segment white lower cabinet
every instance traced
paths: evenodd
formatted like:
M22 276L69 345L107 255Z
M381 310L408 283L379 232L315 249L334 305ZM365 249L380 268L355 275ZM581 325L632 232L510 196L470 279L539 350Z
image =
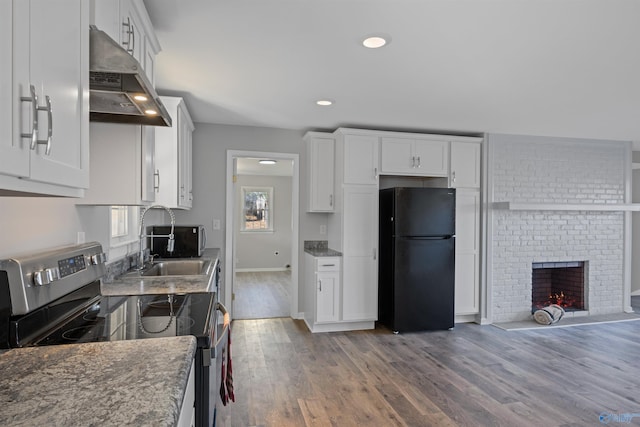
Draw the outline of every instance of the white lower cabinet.
M341 283L340 279L341 261L341 257L317 257L305 252L305 320L309 329L313 332L318 332L327 330L327 326L322 324L339 322L340 294Z
M179 416L177 427L195 427L195 368L194 363L192 363L189 376L188 382L186 386L181 409Z
M479 295L480 291L479 280L479 259L480 195L479 190L467 189L456 189L456 234L455 265L455 315L470 315L479 313Z

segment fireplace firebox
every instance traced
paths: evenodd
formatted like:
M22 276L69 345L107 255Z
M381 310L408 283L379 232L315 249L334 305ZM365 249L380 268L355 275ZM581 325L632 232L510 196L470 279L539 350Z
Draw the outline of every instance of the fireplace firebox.
M585 267L586 263L583 261L574 261L570 262L544 262L532 264L532 312L546 306L553 304L558 304L567 311L581 311L586 309L585 292L586 285L585 278Z

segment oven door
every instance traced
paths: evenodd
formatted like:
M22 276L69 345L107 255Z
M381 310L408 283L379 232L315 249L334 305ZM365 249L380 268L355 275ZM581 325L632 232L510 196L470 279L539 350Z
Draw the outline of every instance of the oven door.
M228 312L225 306L220 303L216 303L216 315L218 319L217 328L217 339L215 345L215 362L213 371L210 375L210 384L209 403L211 420L208 426L221 427L231 426L229 407L223 404L221 396L221 391L223 378L225 378L227 373L223 371L223 365L226 372L227 366L228 338L230 324L230 320Z

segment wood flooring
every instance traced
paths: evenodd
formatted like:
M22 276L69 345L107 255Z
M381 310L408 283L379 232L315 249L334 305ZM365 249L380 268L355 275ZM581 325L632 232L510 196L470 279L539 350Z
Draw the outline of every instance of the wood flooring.
M233 320L233 368L236 402L225 408L232 426L507 426L597 426L606 421L610 425L640 425L640 321L529 331L505 331L495 327L459 323L452 331L394 334L383 328L370 331L312 334L308 332L303 322L286 318L261 320ZM629 424L620 422L626 414L635 415Z
M278 271L276 272L237 272L235 277L234 286L235 299L233 304L233 318L238 319L257 319L281 317L287 317L291 316L290 306L291 271Z

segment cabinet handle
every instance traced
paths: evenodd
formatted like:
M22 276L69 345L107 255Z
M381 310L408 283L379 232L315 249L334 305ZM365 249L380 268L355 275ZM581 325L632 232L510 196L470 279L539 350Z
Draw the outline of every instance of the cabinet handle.
M333 195L330 195L330 202L329 204L332 208L333 206Z
M318 280L319 286L319 291L322 292L322 281L320 280Z
M454 170L452 173L452 183L455 183L456 181L456 173Z
M159 170L157 170L154 172L154 192L159 192L160 182L160 177ZM155 183L156 181L157 183L156 185Z
M420 168L421 166L421 158L419 155L417 158L417 167Z
M378 170L376 166L374 169L374 176L377 181L378 178Z
M327 267L332 267L336 265L334 264L323 264L320 266Z
M38 108L37 103L37 97L34 85L30 85L29 89L30 91L30 96L26 97L21 97L20 100L24 102L31 102L32 106L32 114L31 133L21 133L21 138L31 138L30 146L30 150L34 150L36 146L38 137L37 138L38 126L38 116L37 112Z
M128 18L127 16L127 21L122 23L123 27L127 27L127 30L125 30L125 34L127 34L128 38L126 42L123 41L122 44L127 46L127 47L126 51L133 55L132 38L133 31L129 16Z
M373 248L373 260L376 261L377 259L377 252L376 248Z
M414 155L412 158L412 166L410 167L415 168L416 166L416 158Z
M46 145L45 151L45 155L50 155L53 129L52 122L53 122L52 109L52 103L50 97L45 95L46 106L38 106L37 109L39 111L46 111L47 113L48 122L47 139L45 140L36 140L37 144L42 145Z

